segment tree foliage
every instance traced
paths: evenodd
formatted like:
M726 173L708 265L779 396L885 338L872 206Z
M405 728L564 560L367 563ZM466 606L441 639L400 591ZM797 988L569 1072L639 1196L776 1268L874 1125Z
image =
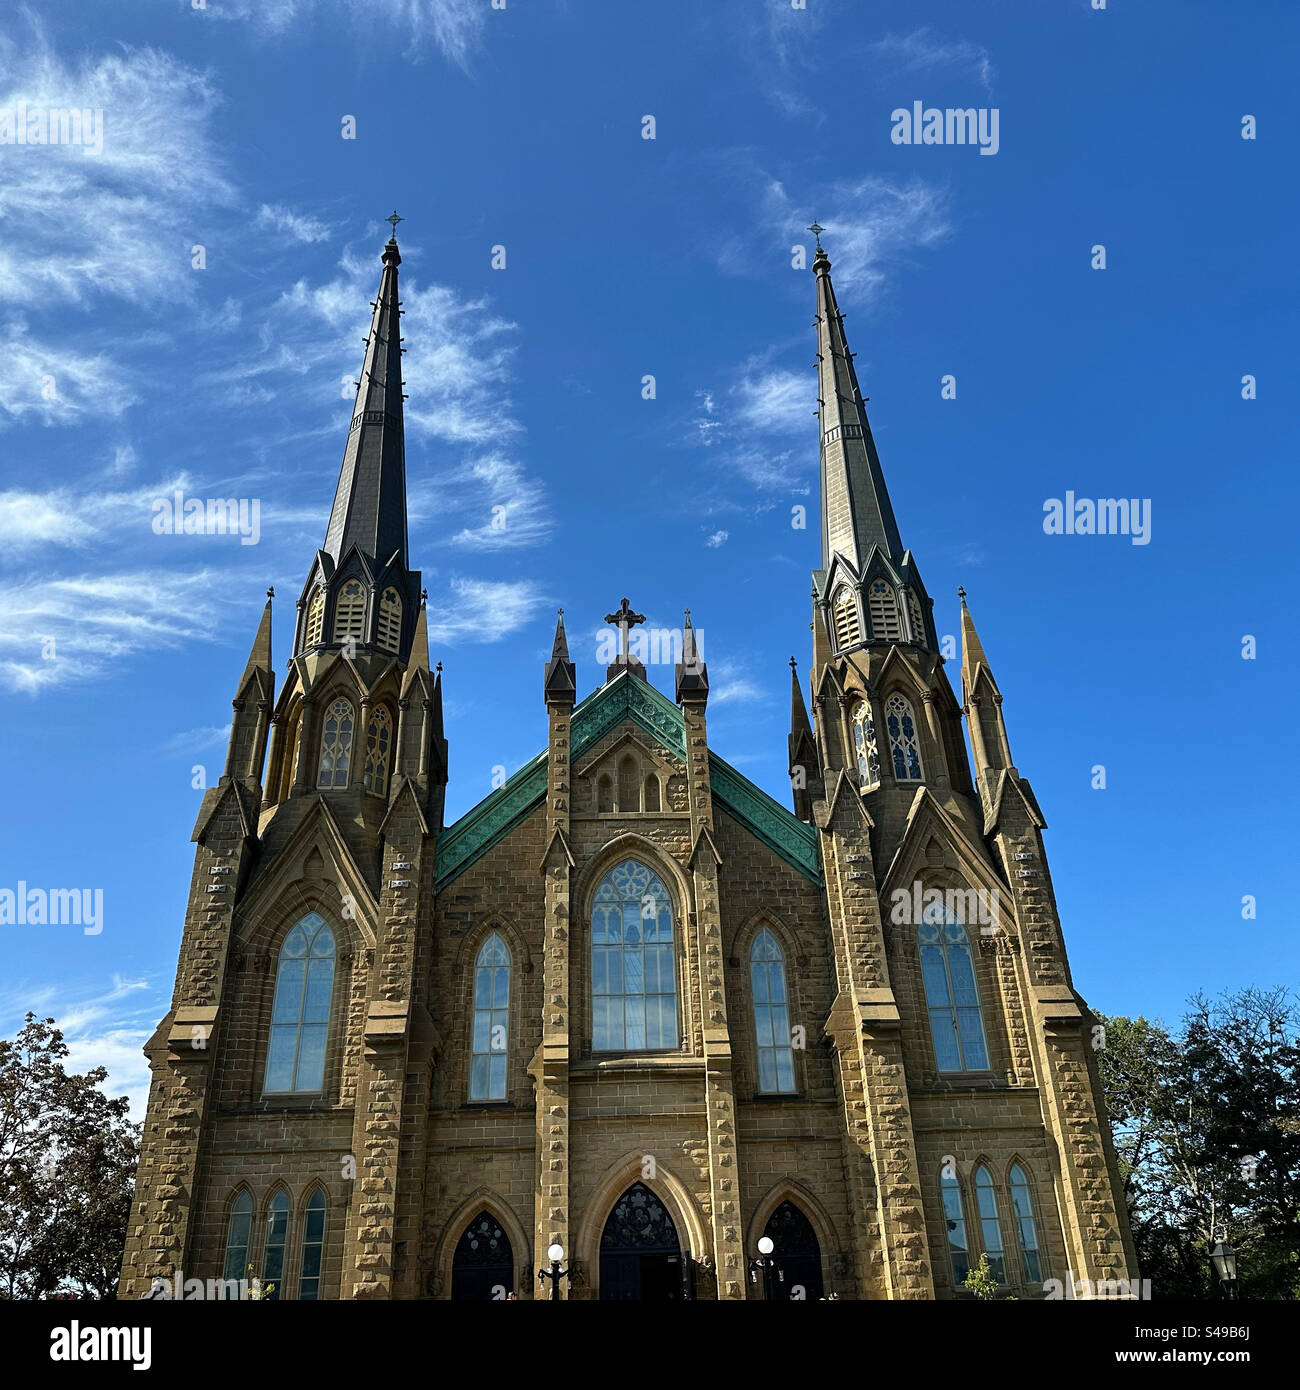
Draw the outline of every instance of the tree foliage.
M1105 1046L1099 1052L1100 1068L1141 1274L1151 1280L1154 1298L1200 1298L1221 1296L1208 1256L1215 1240L1227 1240L1238 1255L1238 1283L1242 1298L1300 1298L1300 1011L1288 991L1247 989L1211 1001L1195 995L1177 1032L1143 1018L1104 1018Z
M38 1019L30 1012L14 1040L0 1039L0 1299L29 1299L69 1293L89 1298L111 1298L117 1284L139 1150L139 1127L128 1120L128 1099L108 1097L101 1088L108 1074L102 1066L77 1075L63 1066L69 1050L52 1019Z

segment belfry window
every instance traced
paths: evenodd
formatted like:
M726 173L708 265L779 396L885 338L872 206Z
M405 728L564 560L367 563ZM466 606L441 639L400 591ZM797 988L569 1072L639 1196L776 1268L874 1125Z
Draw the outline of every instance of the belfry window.
M326 1052L335 967L335 940L331 928L319 914L311 911L294 926L286 937L279 955L264 1087L267 1093L317 1093L323 1089Z
M363 785L369 790L381 796L386 794L388 783L392 734L391 717L386 706L379 704L372 708L366 723L365 757L363 769Z
M870 702L862 699L852 708L851 725L855 756L860 779L859 786L863 790L880 784L880 763Z
M915 591L909 588L907 592L907 601L911 630L911 637L914 642L923 644L926 639L925 625L920 602Z
M390 652L395 653L399 652L402 617L402 603L396 587L389 587L384 590L380 602L377 631L377 645Z
M836 649L843 651L860 640L860 629L855 599L851 588L846 584L840 584L835 593L833 603L833 615Z
M641 1051L673 1049L679 1046L676 1010L676 986L672 902L665 884L644 863L628 858L607 873L596 889L591 913L593 1050L598 1051Z
M335 606L334 642L341 643L349 641L359 642L363 638L366 601L365 590L360 581L354 579L346 582L341 589Z
M895 642L901 640L901 630L897 597L892 587L884 579L876 579L871 583L869 591L869 610L873 640Z
M323 724L318 785L322 788L338 788L348 786L354 727L354 715L352 705L345 699L337 699L329 707Z
M1039 1284L1042 1277L1037 1235L1029 1181L1023 1168L1015 1163L1010 1170L1010 1192L1025 1281L1029 1284Z
M1000 1284L1005 1283L1005 1264L1001 1228L993 1180L986 1167L981 1165L975 1170L974 1181L977 1207L980 1221L980 1236L984 1254L987 1258L990 1275Z
M911 704L903 695L895 694L890 697L886 706L886 724L895 779L899 781L919 781L923 779L923 770L920 753L918 733Z
M763 1093L792 1093L795 1089L791 1030L789 1015L784 954L772 931L765 927L757 934L750 952L750 965L758 1054L758 1090Z
M493 931L480 949L475 964L470 1100L505 1100L509 1021L508 1014L510 959L507 948L499 935Z
M963 1284L970 1269L969 1250L961 1188L956 1176L949 1170L945 1169L940 1186L954 1280L957 1285Z
M989 1064L968 930L939 902L925 907L918 930L920 961L937 1067L940 1072L985 1071Z
M324 590L318 587L314 590L309 603L304 641L304 646L308 648L318 645L322 640L325 600Z

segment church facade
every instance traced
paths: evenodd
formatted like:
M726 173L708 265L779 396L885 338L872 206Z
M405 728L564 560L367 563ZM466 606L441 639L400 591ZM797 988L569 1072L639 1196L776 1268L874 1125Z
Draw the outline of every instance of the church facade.
M902 546L821 244L814 262L820 415L822 567L813 574L813 651L807 694L792 670L789 810L747 780L708 741L709 680L687 617L672 701L650 684L627 635L641 617L621 604L619 655L582 699L561 616L540 684L548 719L547 747L459 821L443 824L449 761L439 666L431 665L421 582L407 552L397 241L389 239L331 519L296 606L292 661L276 696L269 599L235 697L224 776L204 795L172 1006L145 1048L153 1077L119 1296L141 1297L157 1278L255 1279L283 1299L470 1299L550 1296L537 1277L560 1245L560 1296L577 1299L952 1299L981 1258L1006 1295L1043 1298L1055 1281L1137 1278L1097 1076L1094 1020L1072 986L1034 795L1012 759L1001 694L962 597L961 698L946 677L929 599L912 554Z

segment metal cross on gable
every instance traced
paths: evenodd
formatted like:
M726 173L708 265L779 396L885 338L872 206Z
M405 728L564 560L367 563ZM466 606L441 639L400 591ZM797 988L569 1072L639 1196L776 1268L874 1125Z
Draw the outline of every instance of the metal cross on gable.
M627 664L629 648L629 632L631 627L646 622L645 616L631 611L627 598L623 597L619 610L605 615L604 622L618 626L620 633L620 664Z
M392 239L395 239L396 228L399 223L405 219L396 214L395 209L392 214L384 220L391 224L392 230Z

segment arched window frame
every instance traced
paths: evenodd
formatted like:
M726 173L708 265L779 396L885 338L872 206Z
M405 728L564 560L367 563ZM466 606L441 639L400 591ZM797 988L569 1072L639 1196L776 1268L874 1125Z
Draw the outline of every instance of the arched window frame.
M946 1166L940 1176L940 1194L945 1220L945 1232L954 1284L959 1287L963 1285L971 1266L971 1251L964 1196L959 1178Z
M880 785L880 763L876 733L870 699L862 698L851 708L850 725L854 756L858 767L860 789L864 790Z
M338 940L333 928L319 912L311 911L295 922L285 935L278 952L263 1080L263 1093L268 1096L319 1095L325 1090L338 960ZM300 979L294 967L300 960L303 964ZM305 1040L309 1051L302 1051Z
M944 904L935 901L923 909L917 931L918 953L936 1068L941 1073L986 1072L990 1070L988 1044L975 967L976 955L969 931Z
M898 596L892 584L882 578L876 578L868 585L868 608L873 640L877 642L898 642L902 637Z
M325 590L318 585L313 591L308 603L307 615L304 631L304 649L316 646L321 643L323 635L325 604Z
M376 633L376 645L389 652L396 654L400 649L403 607L399 591L393 586L387 586L381 595Z
M507 1100L509 1079L509 1020L512 962L510 949L500 932L492 930L476 950L472 982L469 1100L474 1103L500 1102Z
M921 753L919 728L911 701L900 691L894 691L885 699L886 731L888 735L893 776L897 782L918 782L924 780L924 767Z
M1008 1187L1017 1246L1019 1250L1024 1281L1028 1285L1041 1285L1043 1278L1042 1248L1039 1240L1037 1216L1032 1183L1027 1168L1018 1160L1011 1164L1008 1173Z
M843 651L861 641L861 629L854 592L850 585L842 582L836 588L832 601L832 621L836 651Z
M319 1184L314 1184L302 1206L301 1237L299 1248L299 1260L298 1297L300 1301L315 1301L320 1299L323 1276L324 1251L328 1217L328 1196Z
M614 810L614 780L608 772L604 772L599 775L597 786L597 813L612 814Z
M791 1035L789 981L784 948L776 933L765 924L753 936L748 953L751 998L756 1042L756 1094L767 1095L794 1094L798 1092Z
M357 578L347 579L340 587L335 602L333 643L362 642L364 635L367 595L365 585Z
M911 630L911 641L920 644L924 644L926 640L926 632L924 618L920 601L915 589L909 587L906 591L907 605Z
M646 1054L677 1051L681 1047L682 1009L678 971L678 914L675 896L660 871L639 854L631 853L604 867L592 890L589 909L590 939L588 953L592 1052ZM639 958L642 985L647 985L646 969L650 962L655 989L615 993L610 987L616 980L620 991L625 991L627 957ZM617 877L630 892L638 870L648 875L638 896L624 897ZM634 1012L632 1029L628 1028L628 1000L642 1002L640 1029ZM629 908L635 908L636 944L625 940ZM649 921L654 923L654 939L648 943L644 939ZM617 924L611 918L615 901L620 908ZM652 1013L646 1002L652 998L658 1001Z
M230 1202L227 1216L225 1253L223 1263L223 1279L227 1281L234 1280L244 1280L248 1278L249 1257L254 1235L253 1231L254 1203L251 1192L245 1187L241 1187Z
M356 732L355 706L344 695L331 700L326 708L321 725L321 738L318 777L318 787L322 789L338 789L347 787L350 779Z
M982 1162L974 1168L973 1183L980 1233L980 1249L987 1259L990 1276L1000 1285L1007 1283L1006 1272L1005 1246L998 1206L997 1192L993 1177L986 1164Z
M261 1272L263 1298L267 1301L278 1301L282 1296L287 1272L292 1206L288 1192L283 1186L278 1186L269 1197L264 1208Z
M387 796L393 755L394 726L389 707L382 702L377 702L365 713L362 774L362 786L377 796Z
M646 775L643 785L643 807L646 812L656 813L662 811L662 791L659 778L656 773L652 771Z

